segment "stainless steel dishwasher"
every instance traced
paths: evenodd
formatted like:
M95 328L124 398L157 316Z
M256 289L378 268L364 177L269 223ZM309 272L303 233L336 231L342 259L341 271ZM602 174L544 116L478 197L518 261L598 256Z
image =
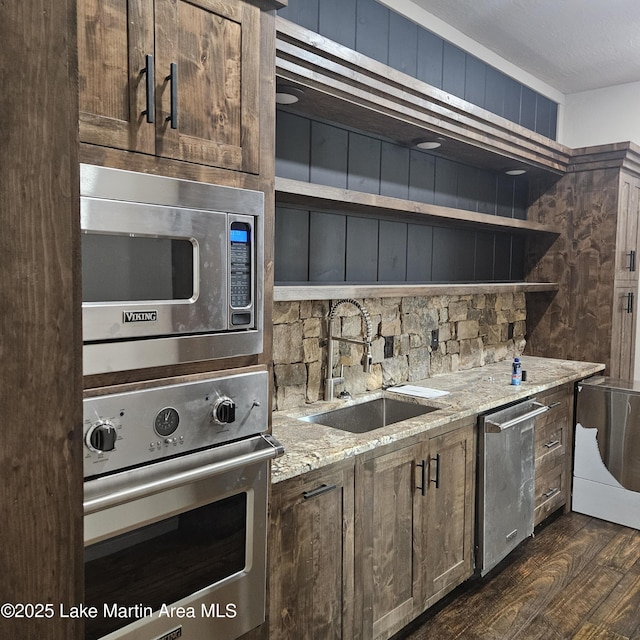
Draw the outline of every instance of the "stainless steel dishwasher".
M534 418L547 411L548 407L530 399L481 416L479 434L477 537L478 546L476 560L476 569L482 577L493 568L525 539L533 533L534 523Z

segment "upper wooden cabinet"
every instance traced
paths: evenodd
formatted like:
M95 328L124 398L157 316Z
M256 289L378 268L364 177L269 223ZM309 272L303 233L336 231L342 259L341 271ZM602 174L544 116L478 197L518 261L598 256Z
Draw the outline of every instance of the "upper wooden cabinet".
M200 0L81 0L78 5L80 139L84 142L251 173L259 171L259 93L260 7L245 1Z

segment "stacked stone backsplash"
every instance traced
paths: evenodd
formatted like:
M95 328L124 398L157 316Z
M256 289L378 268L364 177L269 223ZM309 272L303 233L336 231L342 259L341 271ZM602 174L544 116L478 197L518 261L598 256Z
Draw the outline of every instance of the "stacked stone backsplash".
M336 351L334 376L339 376L342 364L345 383L336 385L337 394L345 388L352 395L401 383L425 379L438 374L458 371L508 359L521 354L525 346L526 306L524 293L493 293L487 294L418 297L376 298L358 300L368 309L373 325L373 365L370 373L364 373L361 361L365 350L359 345L340 342L333 343ZM284 410L323 399L328 328L328 314L333 301L292 301L274 303L274 409ZM363 337L364 327L361 315L353 305L345 304L338 308L334 324L334 335L358 339ZM431 350L431 336L434 329L439 331L438 349Z

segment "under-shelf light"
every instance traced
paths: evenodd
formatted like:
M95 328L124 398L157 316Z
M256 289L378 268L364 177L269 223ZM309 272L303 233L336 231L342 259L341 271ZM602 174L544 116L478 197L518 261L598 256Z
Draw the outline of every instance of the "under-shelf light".
M277 104L288 105L297 103L304 94L303 90L295 86L282 84L284 85L276 85L276 93L275 95Z
M419 140L415 142L415 147L422 150L433 150L438 148L442 146L441 142L434 140Z

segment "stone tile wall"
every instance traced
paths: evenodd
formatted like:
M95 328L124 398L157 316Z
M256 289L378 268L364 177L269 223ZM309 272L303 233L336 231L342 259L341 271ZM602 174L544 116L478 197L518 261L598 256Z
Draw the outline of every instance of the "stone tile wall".
M437 374L467 369L511 358L522 353L525 346L526 308L524 293L503 293L453 296L386 298L358 300L368 309L373 325L373 365L369 374L364 373L361 361L365 351L362 346L341 342L335 344L336 354L334 375L339 375L342 364L345 384L336 385L337 394L344 389L353 394L401 383L421 380ZM323 399L326 360L327 318L332 301L275 302L273 311L274 363L274 409L284 410ZM364 324L358 310L352 305L344 304L338 308L334 324L334 335L361 339L364 334ZM430 346L432 329L439 329L439 345L434 351Z

